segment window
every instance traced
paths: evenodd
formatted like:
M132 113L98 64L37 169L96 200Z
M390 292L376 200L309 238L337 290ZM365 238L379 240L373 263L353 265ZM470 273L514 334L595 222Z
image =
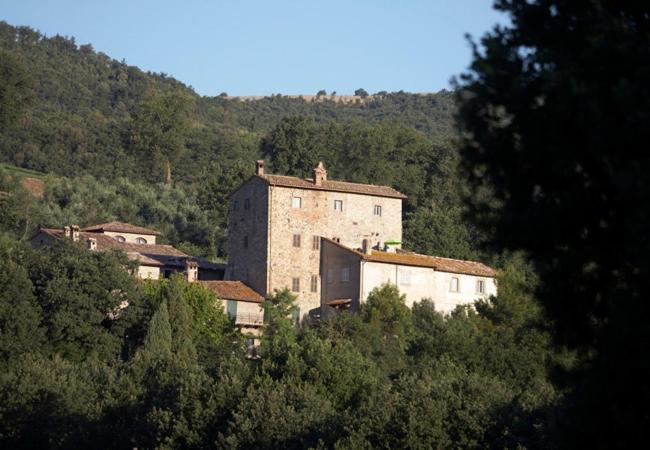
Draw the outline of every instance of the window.
M382 214L382 209L381 205L375 205L374 208L374 215L379 216L383 215Z
M450 291L453 292L459 292L460 290L459 282L459 278L457 277L453 277L451 278Z
M334 210L342 212L343 210L343 201L341 200L334 200Z
M333 283L333 271L332 269L328 269L327 272L327 283L329 284Z
M335 242L340 243L340 238L336 237L334 237L331 239Z
M313 236L313 241L312 246L313 250L319 250L320 248L320 236Z
M115 240L122 243L126 241L125 237L121 236L122 235L118 235L114 237Z
M293 234L293 247L300 247L301 245L301 235L299 234Z
M145 238L139 237L137 238L136 239L136 243L139 244L147 244L147 240Z
M244 209L246 210L250 209L250 200L248 197L246 200L245 198L244 205Z
M292 200L292 208L301 208L302 206L302 198L300 197L293 197Z
M350 278L350 268L348 267L343 267L341 271L341 282L349 282Z
M485 292L485 284L484 280L477 280L476 283L476 293L481 293L481 294Z
M239 209L239 203L237 200L233 202L233 210L235 210L235 211Z
M230 318L236 318L237 314L237 301L231 300L227 300L227 313Z
M299 292L300 290L300 278L296 277L292 278L292 291L295 292Z
M244 236L243 244L244 248L248 248L248 236Z
M318 275L312 275L311 278L311 292L317 292L318 288Z

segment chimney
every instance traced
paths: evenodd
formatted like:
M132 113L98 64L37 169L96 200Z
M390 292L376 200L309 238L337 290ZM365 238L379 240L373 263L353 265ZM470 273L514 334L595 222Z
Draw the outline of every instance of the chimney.
M187 281L191 283L197 281L198 277L198 263L195 261L188 258L185 262L185 272L187 277Z
M64 237L68 239L72 240L72 234L71 227L69 226L65 226L63 230L64 230Z
M370 240L368 239L363 239L362 244L362 250L364 254L369 255L372 253L372 248L370 244Z
M265 163L264 160L257 160L256 163L256 175L260 176L264 176L264 167Z
M317 166L313 169L314 173L314 184L317 186L321 186L323 181L327 181L327 173L326 169L325 169L322 161L320 161Z
M71 228L71 232L72 240L73 242L77 242L79 241L80 233L80 227L77 225L73 225L69 228Z
M86 242L87 246L87 249L93 251L97 250L97 239L95 238L88 238Z

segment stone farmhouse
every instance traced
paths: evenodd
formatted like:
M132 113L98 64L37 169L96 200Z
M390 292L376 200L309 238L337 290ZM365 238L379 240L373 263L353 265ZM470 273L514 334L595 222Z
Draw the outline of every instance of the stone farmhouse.
M257 161L256 173L230 195L229 256L226 279L243 281L260 294L265 295L276 289L288 288L297 295L301 318L326 316L338 309L356 309L372 289L386 282L397 284L406 297L409 305L424 298L431 298L440 312L449 312L458 304L469 303L496 293L495 271L481 263L420 255L402 250L402 202L407 196L389 187L329 180L322 162L315 168L313 178L305 179L287 176L266 174L263 161Z
M173 273L181 273L191 282L201 283L216 294L223 302L224 309L235 320L235 324L246 334L256 336L263 322L262 302L265 298L240 281L223 281L225 265L211 262L201 258L188 255L170 245L157 244L156 239L161 234L157 231L121 222L111 222L81 228L75 225L65 227L61 229L41 228L31 239L32 247L37 248L48 246L61 239L67 239L92 251L122 250L130 260L139 262L135 276L142 279L157 280L170 277Z

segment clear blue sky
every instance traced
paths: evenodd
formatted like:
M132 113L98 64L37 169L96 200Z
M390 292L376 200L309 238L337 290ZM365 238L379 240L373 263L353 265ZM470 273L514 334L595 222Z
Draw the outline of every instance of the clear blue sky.
M179 1L157 0L1 0L0 19L14 25L27 25L49 36L57 34L75 37L77 44L91 43L96 50L146 70L166 73L191 86L202 95L216 95L223 91L231 95L314 94L321 89L348 95L361 86L371 93L381 91L433 92L448 87L451 77L463 71L469 65L471 53L463 34L469 33L476 39L498 22L507 22L504 17L492 9L492 0L232 0L193 0Z

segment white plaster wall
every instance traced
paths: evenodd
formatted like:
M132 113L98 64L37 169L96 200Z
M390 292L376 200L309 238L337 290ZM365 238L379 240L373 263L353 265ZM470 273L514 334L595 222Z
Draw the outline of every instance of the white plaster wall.
M497 289L495 278L441 272L428 268L372 262L362 262L362 297L364 302L367 298L369 293L375 288L387 282L398 286L401 293L406 295L406 303L409 307L425 298L430 298L434 303L437 311L447 314L454 310L456 306L463 304L470 304L480 298L486 299L491 295L496 295ZM459 292L451 292L451 278L456 276L459 280ZM485 293L476 292L476 280L484 280L485 286Z
M492 295L496 295L497 291L496 280L493 278L451 273L436 271L434 276L435 280L434 285L434 293L431 297L435 304L436 310L446 313L451 312L458 305L472 303L478 299L485 299ZM451 292L451 279L456 276L459 280L459 292ZM476 291L477 280L484 280L485 292L481 294Z
M142 279L147 279L156 280L160 279L160 267L140 265L137 271L137 276Z

